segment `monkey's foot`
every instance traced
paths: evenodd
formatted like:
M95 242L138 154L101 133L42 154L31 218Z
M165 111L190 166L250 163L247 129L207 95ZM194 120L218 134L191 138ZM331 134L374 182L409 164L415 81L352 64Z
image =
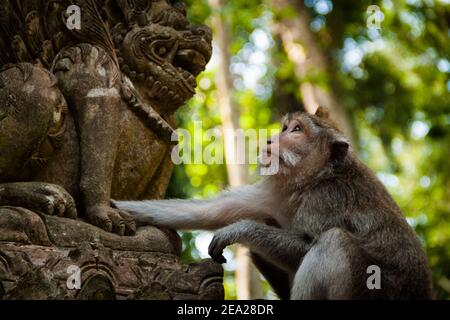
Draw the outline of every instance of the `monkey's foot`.
M34 211L40 212L47 215L55 215L75 219L77 216L76 206L73 198L65 189L60 186L54 184L39 182L21 182L17 183L10 183L0 184L0 206L12 206L25 208Z
M134 235L136 232L136 225L134 219L127 213L118 209L111 207L107 205L99 205L88 208L86 212L89 222L96 226L101 228L106 231L115 233L119 235Z

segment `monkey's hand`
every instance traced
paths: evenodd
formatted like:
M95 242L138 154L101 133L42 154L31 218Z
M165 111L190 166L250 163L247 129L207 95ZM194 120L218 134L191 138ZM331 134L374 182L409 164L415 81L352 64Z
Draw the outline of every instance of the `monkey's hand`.
M220 230L214 235L214 236L209 246L208 251L208 252L212 259L219 263L226 263L226 259L223 255L223 251L227 246L232 244L234 242L233 241L229 235L223 230L224 228Z
M30 210L40 212L47 215L55 215L74 219L77 217L77 213L75 203L71 195L62 187L54 184L39 182L20 182L16 183L10 183L0 184L0 206L12 206L23 207Z
M113 232L121 236L126 235L134 235L136 232L136 225L134 220L127 212L111 207L108 205L98 205L87 208L86 213L88 220L93 224L109 232Z
M224 263L227 261L223 255L223 250L228 246L239 242L240 236L243 233L248 229L252 222L247 220L243 220L218 230L215 234L209 246L208 253L216 262L220 263Z

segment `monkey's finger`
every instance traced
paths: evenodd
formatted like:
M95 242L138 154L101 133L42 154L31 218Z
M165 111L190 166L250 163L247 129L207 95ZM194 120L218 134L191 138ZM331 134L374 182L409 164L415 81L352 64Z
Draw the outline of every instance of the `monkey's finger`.
M226 258L222 255L220 255L213 258L216 262L217 262L222 264L227 262Z
M212 257L214 255L216 246L217 246L217 239L214 237L210 243L208 249L208 254Z
M218 250L217 247L217 246L212 245L214 246L210 246L208 252L209 250L209 255L210 255L212 259L219 263L225 263L226 261L222 253L222 250Z
M213 238L212 242L211 242L209 247L208 250L209 255L217 262L220 263L226 263L226 259L224 258L223 253L224 246L220 244L217 238Z

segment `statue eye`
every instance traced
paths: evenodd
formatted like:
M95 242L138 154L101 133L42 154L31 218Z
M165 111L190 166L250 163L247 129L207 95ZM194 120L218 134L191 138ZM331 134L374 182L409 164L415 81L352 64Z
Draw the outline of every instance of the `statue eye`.
M302 126L297 125L297 127L296 125L292 131L293 132L300 132L304 130L300 127Z
M174 57L176 47L176 43L175 43L169 39L169 40L164 39L160 39L152 42L149 46L153 56L157 59L168 60L172 61Z
M167 54L167 50L164 46L160 46L157 50L157 54L160 56L165 56L166 52Z

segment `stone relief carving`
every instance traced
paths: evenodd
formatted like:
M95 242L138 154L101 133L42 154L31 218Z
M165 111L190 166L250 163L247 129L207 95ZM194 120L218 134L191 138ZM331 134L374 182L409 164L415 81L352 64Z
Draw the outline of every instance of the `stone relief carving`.
M0 297L9 298L174 298L184 294L192 298L220 298L223 292L220 282L221 268L208 260L194 266L183 266L178 263L177 234L149 227L136 231L136 225L127 213L110 206L110 199L144 199L161 198L164 194L172 172L170 157L175 111L194 95L197 77L212 56L211 33L207 27L190 24L186 17L186 7L180 2L173 4L166 0L1 0L0 6L0 167ZM64 284L66 264L79 265L83 270L83 287L77 292L68 291ZM69 5L80 7L80 29L69 30L66 25ZM33 291L33 283L46 289L41 292ZM189 289L176 287L185 280Z

